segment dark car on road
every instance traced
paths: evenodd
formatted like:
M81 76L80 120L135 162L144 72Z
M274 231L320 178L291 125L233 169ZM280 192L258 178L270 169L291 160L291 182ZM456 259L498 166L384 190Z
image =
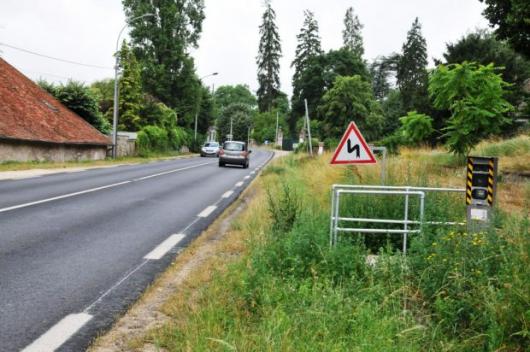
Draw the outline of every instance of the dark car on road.
M249 167L249 154L252 152L248 150L248 146L245 142L237 141L226 141L223 145L219 152L219 167L222 167L228 164L242 165L244 169Z

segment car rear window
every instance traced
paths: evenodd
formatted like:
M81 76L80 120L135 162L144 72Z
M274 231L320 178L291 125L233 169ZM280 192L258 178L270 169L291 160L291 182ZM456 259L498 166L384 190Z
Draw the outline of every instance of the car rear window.
M210 143L206 143L205 142L204 147L218 147L218 143L212 142L208 142Z
M224 144L224 148L225 150L234 151L243 151L244 149L244 144L241 143L227 142Z

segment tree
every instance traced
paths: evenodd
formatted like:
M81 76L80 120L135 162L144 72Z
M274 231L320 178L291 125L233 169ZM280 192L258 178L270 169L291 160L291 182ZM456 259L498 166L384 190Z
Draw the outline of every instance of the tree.
M402 101L399 90L395 89L389 90L389 92L385 100L381 101L381 106L383 111L384 119L382 131L382 135L385 136L393 134L400 126L400 117L407 113L403 110Z
M218 128L220 139L223 140L230 134L230 126L232 122L232 126L233 134L232 139L246 141L248 136L248 130L251 126L252 116L255 112L251 109L249 105L238 103L233 103L224 109L218 120Z
M398 133L401 139L405 144L418 145L423 142L427 140L432 134L434 130L432 126L432 118L424 114L420 114L415 111L410 111L407 115L400 118L401 126Z
M39 83L42 88L46 90L64 105L81 117L101 132L106 134L110 133L111 127L109 123L102 115L99 109L98 101L96 96L91 89L80 82L72 81L68 81L67 84L62 84L58 86L42 81L37 83Z
M374 95L379 101L383 101L388 94L389 94L391 87L389 80L389 78L392 73L391 66L385 57L378 57L370 64L369 68L372 84Z
M529 58L530 58L530 3L526 0L479 0L485 2L487 6L483 13L492 26L498 26L495 32L499 39L506 39L515 50Z
M484 65L492 63L496 66L504 68L501 73L503 80L511 84L507 89L506 99L514 106L518 106L530 103L528 95L522 89L525 81L530 77L530 61L518 54L505 42L497 40L493 34L484 30L480 30L463 37L456 42L447 44L446 52L443 54L446 64L452 64L461 63L465 61L474 62Z
M119 65L122 71L122 74L119 80L119 121L119 129L130 131L138 131L143 127L139 112L141 108L142 101L141 69L134 55L124 39L119 55Z
M346 128L350 121L354 121L362 132L365 137L372 140L378 138L380 134L383 121L382 111L380 105L374 98L371 85L360 76L355 74L355 76L347 77L340 76L336 77L334 84L325 94L322 99L322 103L318 109L320 114L324 117L323 138L339 138Z
M271 110L273 107L273 101L278 95L280 87L279 73L280 67L279 60L281 56L281 44L278 29L275 23L276 16L275 12L272 8L270 0L266 0L265 4L266 8L262 18L262 23L259 28L260 40L258 55L256 61L258 68L258 79L259 87L257 93L259 110L262 112Z
M420 112L428 112L429 106L427 88L428 84L427 61L427 51L426 42L421 33L421 25L417 17L407 35L407 40L403 46L397 69L397 84L400 90L402 99L403 106L406 111L416 110Z
M318 23L314 17L314 15L311 11L307 10L303 13L305 17L303 25L297 37L298 42L295 54L295 58L291 64L295 71L293 76L292 83L293 88L292 103L293 105L300 106L303 104L304 94L302 78L304 71L308 68L309 60L321 54L322 53L318 27ZM289 121L289 125L293 131L295 130L296 122L300 115L299 109L296 113L291 114Z
M179 123L189 127L193 124L194 117L199 108L198 99L200 95L200 83L195 74L194 62L188 53L189 48L197 48L204 18L204 0L159 0L155 1L141 0L122 0L128 22L132 29L130 33L131 41L136 56L142 67L142 80L143 86L147 93L156 97L179 113ZM133 20L133 18L147 14L153 15Z
M276 136L276 111L272 111L268 112L260 113L256 114L253 119L253 131L252 136L258 143L262 143L266 140L270 141L274 141ZM278 125L285 135L288 133L287 124L285 117L287 115L279 113Z
M348 49L343 48L338 50L332 50L327 53L316 56L310 59L306 68L303 72L300 81L300 90L301 94L296 100L293 94L292 107L292 116L302 117L305 113L304 103L303 98L307 99L309 112L313 120L316 119L321 120L322 116L316 114L318 106L325 92L329 90L333 85L337 76L352 76L357 75L361 76L363 80L369 81L370 76L366 67L365 63ZM291 130L291 134L297 133L297 130Z
M344 20L344 25L345 27L342 33L343 35L343 41L344 47L350 50L357 56L360 58L362 58L364 51L363 41L361 32L363 25L361 24L357 15L354 15L353 7L349 7L346 12Z
M245 104L249 106L254 110L257 106L257 100L247 85L238 84L234 86L226 85L217 88L214 94L214 98L216 107L219 113L225 108L234 103L238 103Z
M199 133L206 133L209 127L214 124L215 114L215 106L213 97L210 92L208 88L203 86L201 89L202 93L200 101L200 108L198 116L198 129Z
M114 79L104 79L102 80L93 82L90 86L91 91L97 98L99 105L99 109L105 118L110 122L112 122L112 115L114 96Z
M513 110L513 106L503 98L504 89L508 84L502 80L501 75L496 73L496 68L491 64L486 66L465 62L461 64L441 65L431 74L429 85L429 92L434 102L434 106L439 109L449 109L452 115L445 129L445 137L447 137L447 145L454 154L467 154L471 148L489 135L499 133L503 125L510 121L504 116Z

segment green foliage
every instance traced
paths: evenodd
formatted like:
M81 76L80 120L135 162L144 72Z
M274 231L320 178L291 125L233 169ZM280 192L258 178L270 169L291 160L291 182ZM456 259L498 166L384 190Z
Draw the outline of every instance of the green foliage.
M105 118L112 124L112 117L114 97L114 79L103 79L105 80L95 81L89 86L93 93L97 98L99 104L99 108Z
M152 2L141 0L122 0L128 22L132 29L130 34L133 50L142 68L142 81L145 91L175 110L182 117L178 122L183 126L192 127L195 114L199 110L200 83L195 74L195 69L193 59L188 53L189 48L196 47L202 30L202 22L204 18L204 0L164 0ZM155 15L133 20L131 19L147 14Z
M215 91L214 95L214 99L218 117L221 114L222 110L230 105L235 103L248 105L254 110L257 106L257 100L253 93L249 89L248 85L243 85L239 84L234 86L226 85L218 87Z
M349 77L337 77L332 88L327 91L322 99L322 103L319 107L319 112L324 118L323 134L327 137L340 137L346 128L350 121L354 121L367 139L372 140L377 138L380 134L383 121L381 108L378 102L374 99L372 89L369 83L363 80L360 75Z
M374 95L379 101L383 101L388 95L391 91L391 85L389 81L389 77L391 74L392 68L387 58L383 57L378 57L370 64L369 68L372 84Z
M249 129L251 126L251 117L253 116L254 112L249 105L239 103L235 103L226 107L222 112L221 116L219 117L217 126L220 140L225 140L230 133L230 125L232 120L233 140L247 141Z
M72 81L68 81L67 84L61 84L57 86L42 81L38 83L65 106L77 114L101 132L106 134L110 133L111 127L107 120L106 121L99 109L98 101L97 97L91 89L80 82Z
M400 127L400 123L399 118L406 113L403 108L402 99L399 90L394 89L389 92L385 100L381 101L381 106L383 111L384 119L382 135L390 135L394 133Z
M143 125L139 114L142 104L142 100L141 69L134 54L130 49L124 39L119 55L119 63L122 73L119 82L119 129L129 131L138 131Z
M266 9L262 17L262 23L259 28L260 38L260 43L256 63L258 67L258 79L259 87L257 92L258 104L260 112L270 111L274 107L273 102L278 95L280 87L279 71L280 67L279 60L281 56L281 44L277 26L275 22L276 18L276 14L271 5L271 0L265 0Z
M404 143L414 145L418 145L427 140L431 136L434 131L432 124L432 118L424 114L420 114L415 111L411 111L407 115L400 118L400 121L402 125L398 132L402 139Z
M270 215L273 220L272 225L272 230L276 233L280 234L288 232L291 230L301 211L301 203L299 197L293 189L287 183L283 183L279 196L273 196L269 190L268 193L268 208Z
M302 72L299 87L299 91L293 92L292 101L292 111L289 123L290 128L293 135L297 133L296 124L305 114L304 99L307 99L309 113L312 120L323 120L323 116L316 114L318 107L325 92L329 90L333 85L337 76L351 76L358 75L368 81L370 77L366 65L363 60L347 49L343 48L338 50L332 50L327 53L312 57L308 61L306 69Z
M361 32L363 25L361 24L357 15L354 15L353 7L349 7L346 12L344 20L344 29L342 33L343 37L343 47L351 51L355 55L360 58L362 58L364 51L363 40Z
M524 82L530 77L530 61L517 53L505 42L497 40L490 32L480 30L473 33L468 34L460 39L456 42L447 44L447 49L444 57L446 64L452 64L461 63L465 61L486 65L492 63L496 66L503 67L501 74L504 81L513 85L506 87L506 99L513 105L517 107L526 104L530 104L530 99L528 94L523 91Z
M487 6L484 12L485 17L487 18L492 26L496 26L496 35L501 39L506 39L514 49L530 58L530 26L529 22L530 14L530 5L528 1L524 0L479 0L485 2Z
M508 84L502 80L501 75L496 73L493 64L485 66L464 62L465 63L445 66L441 65L433 72L430 78L429 92L434 102L434 106L439 109L449 109L452 115L445 130L445 135L447 139L447 145L452 152L458 154L465 154L475 145L489 135L499 133L502 126L509 121L504 115L513 110L512 105L503 98L504 89Z
M253 130L252 137L256 142L261 144L266 140L273 142L275 141L276 133L276 112L272 111L273 112L257 113L253 118ZM284 113L279 113L278 124L284 135L288 135L288 129L285 117L287 115Z
M412 25L412 27L407 34L407 41L403 44L402 53L399 57L397 68L397 84L399 88L402 99L402 103L405 111L410 111L414 110L422 112L428 112L429 108L428 94L427 89L428 84L427 61L427 50L426 41L421 32L421 25L417 17Z
M170 151L179 151L182 146L191 144L191 137L184 129L177 127L167 129L157 126L149 125L144 127L138 132L137 139L137 148L139 156L145 157L150 155L153 153L162 153Z

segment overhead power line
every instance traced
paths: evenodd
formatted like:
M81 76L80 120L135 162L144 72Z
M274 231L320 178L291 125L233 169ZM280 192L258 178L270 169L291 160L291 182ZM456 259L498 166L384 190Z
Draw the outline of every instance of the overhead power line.
M3 46L16 50L26 53L38 56L57 61L75 65L93 68L103 69L107 69L111 70L114 68L110 67L102 66L83 63L73 61L54 57L28 50L4 43L0 42L0 46Z

